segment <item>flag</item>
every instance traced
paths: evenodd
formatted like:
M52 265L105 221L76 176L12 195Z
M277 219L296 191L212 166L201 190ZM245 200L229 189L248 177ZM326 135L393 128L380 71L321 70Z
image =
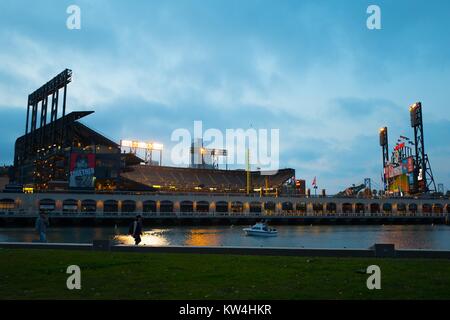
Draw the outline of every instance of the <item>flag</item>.
M316 177L314 177L312 184L312 186L317 186L316 183Z

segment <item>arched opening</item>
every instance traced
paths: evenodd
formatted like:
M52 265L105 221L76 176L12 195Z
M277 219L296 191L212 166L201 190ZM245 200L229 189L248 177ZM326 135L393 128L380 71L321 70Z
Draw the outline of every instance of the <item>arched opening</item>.
M442 214L444 210L443 209L443 205L441 204L435 203L437 204L433 204L433 213L436 214Z
M373 213L380 213L380 207L379 203L371 203L370 206L370 212Z
M198 212L205 213L209 212L209 202L205 201L198 201L196 204L196 211Z
M173 208L174 206L172 201L166 200L162 200L160 203L160 213L173 213Z
M423 214L427 214L427 215L432 213L432 205L427 203L426 203L422 205L422 212Z
M216 212L223 213L227 213L228 211L228 203L224 201L220 201L216 202Z
M156 213L157 211L157 205L156 201L150 200L148 200L143 202L143 212L146 213Z
M301 214L306 214L307 212L307 204L304 202L300 202L296 204L296 211Z
M382 209L383 207L383 213L392 213L392 204L390 203L384 203Z
M353 211L352 204L350 203L343 203L342 206L342 212L345 214L353 213Z
M15 203L14 199L1 199L0 202L0 210L5 211L14 210L15 208Z
M56 207L56 205L55 200L51 199L43 199L39 201L39 208L40 210L49 211L54 211Z
M97 209L96 202L95 200L90 199L86 199L81 202L81 212L86 213L95 213Z
M270 201L264 203L264 207L266 214L271 214L275 212L275 210L276 206L274 202Z
M232 202L231 209L232 212L235 213L242 213L243 211L243 203L239 201L234 201L236 202Z
M293 209L293 204L290 202L283 202L282 205L282 211L289 213L292 213Z
M418 207L416 203L410 203L408 206L408 211L413 214L417 213L418 209Z
M406 204L402 203L397 203L397 213L403 215L406 213L406 208L407 210Z
M78 210L78 201L74 199L67 199L63 201L63 213L76 213Z
M313 203L313 212L316 213L323 213L323 204L321 203Z
M180 203L180 211L183 212L188 212L190 213L194 211L193 208L193 202L189 200L185 200Z
M104 203L104 213L117 213L118 211L118 201L114 200L106 200Z
M262 206L260 202L258 202L254 201L256 202L251 202L250 205L250 213L261 213L262 209Z
M365 205L362 203L356 203L355 206L355 213L365 213Z
M449 213L450 213L450 203L446 204L446 212Z
M336 213L337 211L337 207L336 203L332 202L330 202L326 204L326 209L327 213L332 214Z
M124 213L134 213L136 210L136 202L132 200L124 200L122 203L121 212Z

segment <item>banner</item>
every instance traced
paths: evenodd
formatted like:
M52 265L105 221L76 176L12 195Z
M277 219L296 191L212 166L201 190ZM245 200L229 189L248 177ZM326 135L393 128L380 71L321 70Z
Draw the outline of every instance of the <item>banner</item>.
M95 154L72 153L70 163L70 171L69 188L79 188L86 189L94 187L95 161Z

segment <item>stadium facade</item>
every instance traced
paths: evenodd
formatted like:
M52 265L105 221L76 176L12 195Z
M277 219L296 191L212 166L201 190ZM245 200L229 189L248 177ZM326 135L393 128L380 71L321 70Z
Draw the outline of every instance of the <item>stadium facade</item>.
M323 193L311 198L309 190L305 190L305 181L295 179L295 171L289 168L278 170L277 174L267 175L260 171L240 170L221 170L215 166L191 167L187 168L163 166L132 151L127 152L118 144L79 121L94 111L76 111L66 114L67 84L71 82L72 71L66 69L28 97L25 133L15 141L14 164L12 168L0 168L0 186L6 184L5 189L0 196L0 221L35 217L39 210L47 210L54 217L99 220L103 219L130 218L137 214L156 219L189 218L224 218L278 219L303 223L315 223L319 220L348 222L353 221L383 223L401 222L442 223L449 220L450 204L447 198L389 198L372 196L371 192L361 195L328 197ZM4 182L5 176L9 176L9 183ZM47 107L51 116L47 118ZM60 109L59 100L63 103Z
M272 176L259 171L246 172L245 170L220 170L211 166L204 168L187 168L171 167L152 162L148 163L134 152L122 152L122 146L78 121L95 111L77 111L66 114L66 105L67 85L71 82L72 71L66 69L36 91L29 95L25 129L25 134L17 139L15 144L13 180L27 190L38 191L93 191L100 192L121 191L214 192L239 193L246 192L249 182L252 193L255 189L278 193L283 191L283 185L295 176L294 169L282 169ZM51 111L50 117L46 116L48 107Z

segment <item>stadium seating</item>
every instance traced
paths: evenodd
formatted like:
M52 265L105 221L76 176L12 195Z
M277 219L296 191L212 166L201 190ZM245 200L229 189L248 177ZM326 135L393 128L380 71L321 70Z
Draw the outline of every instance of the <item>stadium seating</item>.
M140 185L165 189L172 189L192 191L205 190L203 191L212 190L219 192L238 192L246 189L246 172L243 170L226 170L204 169L182 168L163 166L134 165L129 167L121 173L121 177ZM258 171L251 172L251 183L253 188L257 188L266 185L266 176L268 186L276 188L280 186L295 175L294 169L282 169L273 175L263 175Z

